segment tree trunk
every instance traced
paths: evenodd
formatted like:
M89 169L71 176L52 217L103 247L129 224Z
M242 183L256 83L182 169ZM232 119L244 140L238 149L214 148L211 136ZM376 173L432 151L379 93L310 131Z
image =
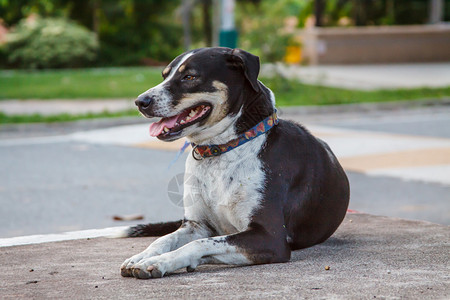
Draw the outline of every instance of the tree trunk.
M211 14L212 0L204 0L202 1L203 19L203 23L204 35L206 43L207 48L208 47L212 46L212 25Z
M314 8L315 14L315 26L318 27L324 26L323 25L322 21L324 9L324 4L323 0L315 0L315 4Z
M96 35L99 36L99 24L100 22L99 17L101 2L101 0L93 0L92 5L92 18L93 16L92 23L92 27L93 33L94 31Z

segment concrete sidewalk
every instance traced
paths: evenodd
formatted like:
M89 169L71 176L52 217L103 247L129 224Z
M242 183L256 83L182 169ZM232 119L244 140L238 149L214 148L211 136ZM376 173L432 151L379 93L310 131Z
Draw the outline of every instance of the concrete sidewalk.
M0 112L10 115L18 115L23 114L27 115L32 114L51 115L67 113L70 114L99 113L106 111L113 112L125 111L126 110L135 109L136 107L132 99L81 99L69 100L65 99L43 100L32 99L30 100L4 100L0 101Z
M388 89L432 87L445 87L450 85L450 63L425 63L421 64L389 64L367 65L354 65L302 66L279 64L263 64L261 70L261 74L269 77L274 76L281 75L287 78L297 79L305 83L349 89L365 90Z
M218 266L200 266L194 274L182 270L161 279L139 280L132 278L122 278L119 273L119 267L123 260L146 248L153 238L118 239L99 238L0 248L0 299L43 299L47 298L66 299L256 299L381 299L447 299L450 294L449 242L450 228L442 225L361 214L349 214L333 237L321 245L294 252L290 263L240 267Z

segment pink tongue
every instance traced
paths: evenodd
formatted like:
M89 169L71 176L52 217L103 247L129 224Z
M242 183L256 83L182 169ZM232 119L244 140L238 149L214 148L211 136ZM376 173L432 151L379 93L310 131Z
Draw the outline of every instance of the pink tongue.
M160 135L164 128L165 127L169 128L169 129L173 128L177 120L178 116L172 116L174 117L164 118L159 121L160 122L155 122L151 124L149 129L150 135L151 136L155 137L159 135Z

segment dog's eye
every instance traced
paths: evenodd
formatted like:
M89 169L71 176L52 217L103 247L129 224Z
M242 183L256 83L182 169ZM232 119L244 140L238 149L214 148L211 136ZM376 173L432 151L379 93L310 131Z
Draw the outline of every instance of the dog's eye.
M183 80L190 81L195 79L198 77L191 75L187 75L183 77Z

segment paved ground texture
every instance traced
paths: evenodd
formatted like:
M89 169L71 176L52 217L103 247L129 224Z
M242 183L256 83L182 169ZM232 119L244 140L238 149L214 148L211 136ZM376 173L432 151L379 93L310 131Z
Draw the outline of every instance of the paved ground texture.
M324 66L302 66L278 64L264 64L261 69L261 73L268 76L279 75L289 78L294 78L306 83L343 88L367 90L405 88L430 87L444 87L450 85L450 63L425 63L421 64L386 64L364 65L346 65Z
M161 279L139 280L132 278L122 278L119 274L119 267L123 260L145 248L154 238L116 239L99 238L32 245L0 248L0 299L44 298L65 299L257 299L381 299L447 299L450 294L449 241L450 227L425 222L413 221L361 214L349 214L335 235L323 244L307 249L294 252L290 263L241 267L219 266L200 266L194 274L182 270Z
M135 108L134 102L129 99L111 99L106 101L102 99L100 100L91 99L63 100L39 100L34 99L30 100L4 100L0 101L0 111L6 114L12 115L21 114L33 114L50 115L66 113L75 114L81 114L90 112L93 113L100 113L106 110L110 112L124 111Z

